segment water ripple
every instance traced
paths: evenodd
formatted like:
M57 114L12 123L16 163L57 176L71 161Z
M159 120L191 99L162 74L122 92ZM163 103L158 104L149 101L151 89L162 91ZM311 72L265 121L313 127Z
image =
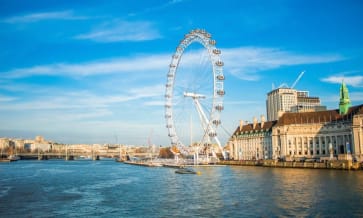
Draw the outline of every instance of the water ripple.
M167 168L148 168L126 165L110 161L75 161L71 162L59 161L46 161L34 162L21 161L15 164L3 165L1 169L2 176L0 180L0 217L18 217L28 213L30 217L182 217L359 217L363 212L361 205L363 201L363 174L359 172L293 169L279 169L252 167L219 167L197 168L203 173L199 176L174 174L175 169Z

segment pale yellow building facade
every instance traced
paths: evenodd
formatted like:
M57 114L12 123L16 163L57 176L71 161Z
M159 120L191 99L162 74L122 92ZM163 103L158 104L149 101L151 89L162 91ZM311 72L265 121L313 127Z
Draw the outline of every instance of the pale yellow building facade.
M283 114L276 122L271 121L247 124L241 124L236 130L230 139L228 143L230 158L236 160L279 159L289 161L307 159L315 159L320 160L334 158L332 159L346 158L349 154L354 160L363 161L363 105L350 107L347 114L343 115L339 114L339 110L331 110L316 112L288 113Z

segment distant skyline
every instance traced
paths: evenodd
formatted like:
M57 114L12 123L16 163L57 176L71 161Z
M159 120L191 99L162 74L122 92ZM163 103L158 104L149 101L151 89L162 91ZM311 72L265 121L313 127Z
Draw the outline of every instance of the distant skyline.
M165 86L169 63L177 45L190 30L199 28L211 33L222 53L221 57L224 62L225 86L225 109L222 113L222 125L231 135L241 120L249 120L266 114L266 95L271 89L285 83L290 87L301 72L306 72L296 85L296 89L309 91L310 95L320 97L322 104L331 109L338 109L340 85L343 79L348 87L352 105L363 104L363 2L358 0L338 1L251 1L229 1L219 2L182 0L158 1L73 1L10 1L0 0L0 137L34 138L37 134L61 143L118 143L144 145L153 144L166 146L170 143L165 126L164 103ZM222 145L226 143L228 135L221 138Z

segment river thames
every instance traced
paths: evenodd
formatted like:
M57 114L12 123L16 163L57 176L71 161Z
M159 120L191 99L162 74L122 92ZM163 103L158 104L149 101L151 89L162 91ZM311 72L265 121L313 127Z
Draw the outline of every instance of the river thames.
M162 167L158 168L150 168L118 163L112 160L90 161L73 161L50 160L46 161L20 161L0 164L0 217L363 217L363 171L320 170L314 169L288 169L238 166L202 167L196 168L202 175L181 175L175 173L175 169Z

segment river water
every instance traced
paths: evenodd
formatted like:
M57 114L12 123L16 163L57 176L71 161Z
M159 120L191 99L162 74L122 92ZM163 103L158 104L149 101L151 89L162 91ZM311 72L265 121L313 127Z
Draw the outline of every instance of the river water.
M158 168L151 168L122 164L112 160L90 161L73 161L50 160L46 161L20 161L8 163L0 163L0 217L363 217L363 171L345 171L306 169L288 169L238 166L202 167L196 168L202 175L183 175L175 173L175 169L162 167Z

